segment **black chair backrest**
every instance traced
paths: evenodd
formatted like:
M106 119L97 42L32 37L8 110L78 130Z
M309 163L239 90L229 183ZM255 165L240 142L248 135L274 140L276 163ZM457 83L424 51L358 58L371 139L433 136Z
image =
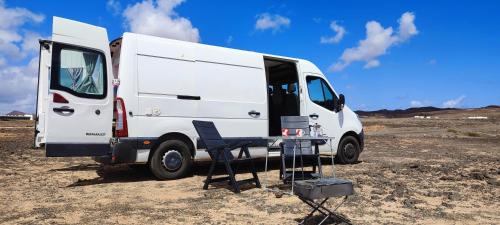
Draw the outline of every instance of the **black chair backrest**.
M302 136L310 136L309 122L309 118L306 116L281 116L281 125L282 129L288 129L288 136L297 136L296 129L302 129ZM295 153L297 155L310 155L314 154L310 140L303 140L299 141L291 140L283 140L284 150L284 154L288 156L293 156L293 149L296 148Z
M201 140L205 145L207 149L207 151L210 151L217 147L218 147L222 146L226 144L219 133L215 126L213 122L209 121L201 121L193 120L192 122Z

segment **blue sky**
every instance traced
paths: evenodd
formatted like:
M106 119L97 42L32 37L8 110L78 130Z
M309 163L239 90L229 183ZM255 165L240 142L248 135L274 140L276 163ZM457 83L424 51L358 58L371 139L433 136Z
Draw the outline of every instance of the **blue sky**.
M496 1L396 1L249 1L212 1L190 0L182 2L177 0L139 1L114 0L102 1L58 1L54 0L36 1L1 1L0 19L21 22L10 26L0 25L0 114L15 109L33 111L36 86L36 36L50 37L52 16L59 16L107 28L110 40L116 38L126 31L140 32L215 45L307 59L313 62L325 73L337 92L345 94L348 105L355 109L373 110L384 108L394 109L416 106L433 106L478 107L500 103L500 12L500 2ZM384 31L392 26L392 33L380 42L366 43L364 47L360 47L360 41L367 39L367 25L370 21ZM158 13L161 18L152 23L145 24L140 20L149 17L152 13ZM6 42L17 47L22 54L15 57L7 50ZM400 25L406 12L407 17L406 32ZM17 39L9 38L8 33L19 34ZM345 65L340 69L332 69L336 63ZM321 43L321 38L330 39L330 43ZM354 50L351 54L345 53L346 49ZM13 11L20 15L11 18ZM333 20L337 29L331 29ZM174 30L168 26L178 26Z

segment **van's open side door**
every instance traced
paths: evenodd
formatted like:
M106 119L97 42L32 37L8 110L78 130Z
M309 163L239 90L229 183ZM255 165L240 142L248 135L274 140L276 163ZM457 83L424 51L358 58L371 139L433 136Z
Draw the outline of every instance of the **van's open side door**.
M45 140L46 156L96 156L109 154L110 148L110 140L112 136L113 98L112 84L111 58L106 29L66 19L53 17L52 41L41 42L40 68L38 93L37 112L38 117L37 128L38 132L36 140Z

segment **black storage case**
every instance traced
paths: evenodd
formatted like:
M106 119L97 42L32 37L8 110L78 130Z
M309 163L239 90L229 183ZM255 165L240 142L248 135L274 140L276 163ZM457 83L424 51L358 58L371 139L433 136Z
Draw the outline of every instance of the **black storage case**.
M333 197L346 196L353 194L353 185L351 181L342 179L334 178L320 178L322 179L311 180L307 180L295 181L294 194L304 198L311 199L321 199Z

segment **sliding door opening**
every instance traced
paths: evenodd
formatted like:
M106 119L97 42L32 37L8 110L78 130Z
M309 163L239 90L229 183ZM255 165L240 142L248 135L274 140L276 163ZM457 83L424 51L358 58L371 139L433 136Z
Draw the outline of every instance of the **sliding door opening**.
M264 58L268 86L269 130L269 136L277 136L281 135L281 116L300 116L299 86L298 81L298 75L296 65L296 63L288 61L275 59L270 59Z

